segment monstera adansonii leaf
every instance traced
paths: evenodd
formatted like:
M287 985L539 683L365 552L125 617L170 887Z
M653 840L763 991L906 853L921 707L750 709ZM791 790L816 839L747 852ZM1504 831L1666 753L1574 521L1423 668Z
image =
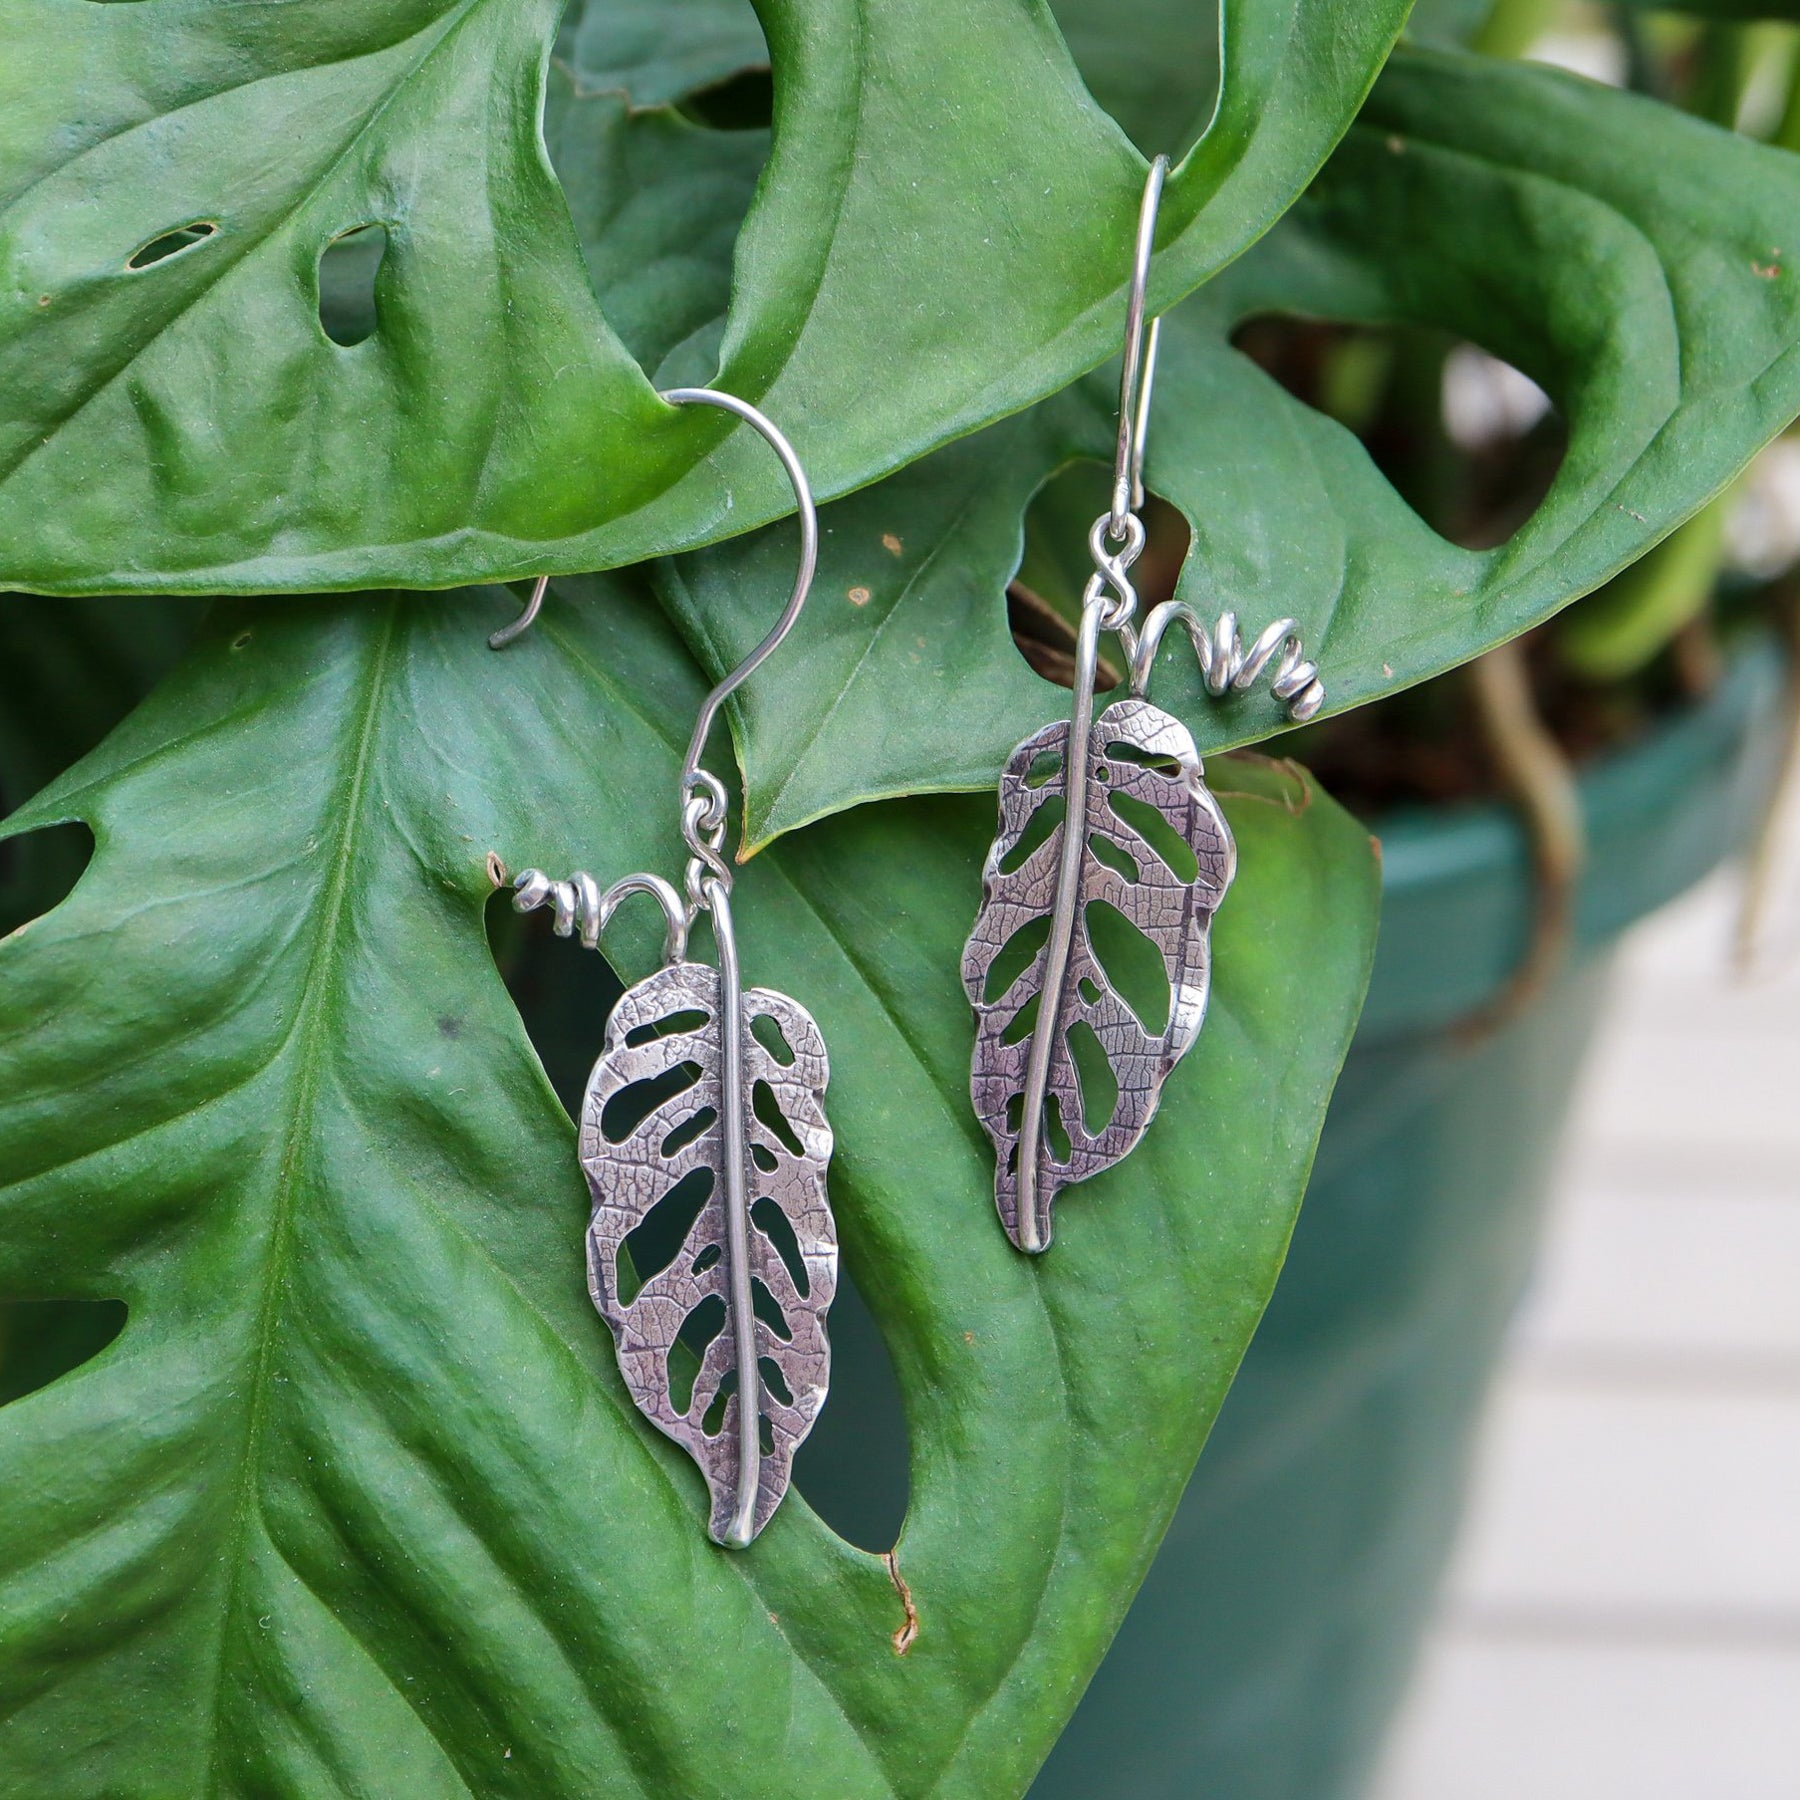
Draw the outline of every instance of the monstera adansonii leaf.
M1276 1275L1369 960L1378 884L1367 835L1290 766L1217 758L1210 769L1244 869L1215 929L1213 1014L1132 1162L1065 1199L1052 1259L1019 1257L994 1223L989 1150L967 1102L971 1015L957 973L993 816L991 797L873 805L794 838L741 871L737 894L744 977L789 992L816 1017L832 1053L833 1193L845 1266L863 1287L905 1395L913 1499L892 1561L850 1548L794 1494L747 1552L709 1545L699 1475L632 1407L583 1279L587 1206L574 1141L496 973L483 935L491 851L513 868L679 871L675 774L702 683L661 618L614 577L553 599L538 630L498 662L482 640L509 610L505 592L239 604L115 736L4 829L87 819L96 856L67 901L0 943L0 1293L124 1301L129 1321L107 1351L0 1413L0 1790L33 1800L188 1794L794 1800L1017 1796L1069 1713L1147 1566ZM649 967L649 939L613 948L628 977Z
M791 506L781 471L714 420L664 407L596 299L539 124L561 0L302 0L248 9L232 0L161 0L149 5L0 0L0 460L0 582L43 591L243 591L414 585L612 566L719 537ZM1143 161L1086 92L1042 0L765 0L760 11L775 73L774 146L738 246L719 384L761 405L796 439L821 494L847 491L1054 390L1104 357L1115 342ZM1240 0L1212 127L1170 185L1155 289L1164 305L1242 251L1292 201L1347 125L1402 25L1408 0ZM386 230L370 337L344 345L319 319L319 261L333 243L378 224Z
M1788 254L1800 208L1800 159L1572 76L1447 53L1401 50L1311 193L1265 240L1168 319L1150 439L1149 482L1188 517L1194 535L1179 594L1210 615L1230 606L1252 631L1284 615L1297 619L1328 690L1327 711L1355 706L1476 656L1603 583L1717 493L1800 408L1800 266ZM1053 472L1079 457L1111 461L1117 376L1101 376L829 508L817 596L788 653L732 704L749 783L747 835L753 845L852 802L888 794L990 786L1013 744L1066 709L1066 695L1027 670L1009 639L1004 592L1020 560L1024 509ZM1569 447L1544 504L1510 541L1485 552L1460 548L1433 532L1381 475L1353 434L1287 393L1230 344L1241 321L1270 314L1437 326L1474 341L1535 377L1564 411ZM728 668L763 632L791 578L791 529L671 564L664 595L707 665ZM1264 738L1287 722L1267 689L1209 702L1184 639L1170 637L1150 695L1189 724L1202 751Z

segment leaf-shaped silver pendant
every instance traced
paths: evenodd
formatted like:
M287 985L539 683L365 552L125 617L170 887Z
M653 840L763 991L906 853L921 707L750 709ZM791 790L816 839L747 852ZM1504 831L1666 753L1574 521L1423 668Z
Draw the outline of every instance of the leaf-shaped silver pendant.
M578 1147L595 1203L588 1238L590 1292L615 1337L621 1371L639 1409L698 1462L711 1494L710 1532L715 1541L740 1548L760 1532L788 1489L793 1457L824 1403L830 1367L825 1318L836 1287L838 1251L824 1180L833 1140L822 1105L829 1067L822 1034L804 1007L779 993L750 988L735 1008L736 975L686 960L665 967L628 991L614 1009L583 1106Z
M1233 877L1236 848L1204 780L1201 759L1185 725L1140 697L1115 702L1093 723L1057 721L1018 746L1000 784L1000 828L985 868L983 903L964 955L963 978L978 1019L971 1084L975 1109L997 1150L997 1210L1014 1244L1033 1253L1049 1247L1054 1200L1061 1188L1113 1166L1136 1145L1152 1120L1166 1076L1199 1035L1208 997L1211 920ZM1119 985L1135 951L1139 964L1135 1008ZM1042 945L1010 975L1040 934ZM1142 944L1160 965L1163 987Z

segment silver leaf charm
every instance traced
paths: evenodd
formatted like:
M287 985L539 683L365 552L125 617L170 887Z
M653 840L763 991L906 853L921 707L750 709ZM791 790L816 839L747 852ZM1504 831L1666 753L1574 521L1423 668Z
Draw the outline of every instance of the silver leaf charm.
M1164 1080L1199 1035L1208 999L1211 920L1234 875L1236 848L1204 780L1201 760L1186 726L1142 698L1113 703L1096 721L1056 722L1019 745L1000 784L1000 829L985 866L983 903L965 953L962 978L978 1018L971 1084L975 1109L997 1150L997 1210L1019 1248L1039 1252L1051 1242L1053 1205L1060 1189L1114 1165L1139 1142L1155 1113ZM1155 954L1167 987L1136 981L1137 1009L1120 989L1118 964L1137 958L1152 973L1134 934ZM1044 940L1015 975L1007 975L1037 935ZM1072 735L1080 767L1068 768ZM1084 1083L1078 1039L1090 1068Z
M829 1069L823 1038L807 1010L778 992L746 990L739 1010L716 968L681 960L630 989L614 1010L580 1120L580 1156L595 1201L588 1241L590 1292L613 1334L625 1382L644 1415L695 1458L709 1487L714 1541L740 1547L761 1531L788 1489L793 1457L824 1402L830 1369L825 1317L836 1287L838 1249L824 1178L833 1140L822 1106ZM733 1056L721 1001L739 1017ZM731 1065L738 1065L735 1098L727 1089ZM743 1181L731 1180L734 1157Z

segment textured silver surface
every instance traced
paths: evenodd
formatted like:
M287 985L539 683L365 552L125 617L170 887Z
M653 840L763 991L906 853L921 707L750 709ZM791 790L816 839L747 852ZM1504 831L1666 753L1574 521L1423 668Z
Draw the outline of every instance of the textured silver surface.
M1191 734L1178 720L1140 698L1110 705L1086 734L1085 777L1085 828L1077 845L1067 832L1068 814L1022 859L1014 856L1044 806L1068 802L1071 723L1059 720L1020 744L1009 761L1000 784L1000 827L984 873L983 903L964 955L963 980L978 1017L971 1086L975 1109L997 1149L996 1200L1002 1221L1016 1245L1036 1251L1049 1245L1055 1197L1062 1188L1112 1166L1135 1146L1152 1120L1168 1072L1198 1037L1208 999L1210 922L1234 875L1235 851L1227 826L1207 788ZM1160 1032L1138 1019L1096 954L1086 913L1094 902L1110 905L1155 947L1169 984L1168 1017ZM1079 1022L1091 1028L1117 1082L1117 1099L1109 1119L1088 1121L1069 1036ZM1019 933L1052 918L1051 937L1003 993L987 998L989 968ZM1153 808L1193 853L1198 873L1176 870L1128 817L1132 800ZM1070 1153L1063 1161L1043 1120L1028 1121L1025 1102L1034 1043L1046 1048L1045 1106L1055 1105ZM1070 889L1063 920L1068 942L1061 980L1044 992L1059 934L1053 927L1066 850ZM1027 1139L1036 1149L1021 1185L1018 1164ZM1035 999L1040 1005L1029 1026L1022 1015Z
M720 971L683 961L664 968L630 990L615 1007L580 1120L580 1156L595 1201L588 1239L590 1292L616 1339L621 1371L637 1405L653 1423L695 1458L712 1496L710 1532L719 1543L745 1543L765 1526L789 1486L792 1458L824 1403L830 1366L825 1317L837 1284L837 1241L824 1180L833 1140L822 1106L829 1068L822 1036L807 1011L786 996L758 988L744 991L737 1044L743 1067L737 1093L747 1150L741 1163L747 1214L734 1227L728 1202L730 1147L725 1103ZM695 1169L712 1174L712 1189L673 1261L626 1302L619 1292L619 1251L624 1239ZM700 1305L715 1295L726 1308L723 1327L706 1347L688 1404L678 1408L670 1386L670 1352L683 1325ZM606 1135L607 1104L630 1088L685 1068L692 1078L615 1142ZM754 1495L740 1492L748 1418L740 1425L741 1395L751 1393L770 1432L770 1447L754 1458ZM760 1201L778 1205L799 1245L800 1282L755 1216ZM762 1085L801 1148L794 1154L756 1111L757 1089ZM792 1063L779 1061L751 1030L759 1016L773 1020L792 1052ZM733 1300L759 1283L786 1336ZM735 1370L740 1384L708 1433L704 1424L722 1383ZM755 1343L757 1368L740 1368L739 1339ZM784 1400L763 1373L772 1364L789 1396ZM734 1236L745 1246L743 1259L733 1258Z

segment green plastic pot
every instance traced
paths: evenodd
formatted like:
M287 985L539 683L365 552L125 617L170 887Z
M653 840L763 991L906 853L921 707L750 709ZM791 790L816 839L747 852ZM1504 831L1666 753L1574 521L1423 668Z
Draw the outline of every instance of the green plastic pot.
M1515 818L1496 806L1405 814L1383 824L1385 907L1372 991L1327 1124L1302 1217L1277 1292L1146 1584L1072 1723L1031 1792L1035 1800L1337 1800L1363 1792L1417 1651L1464 1502L1472 1442L1506 1326L1531 1268L1549 1176L1622 932L1698 881L1744 843L1768 788L1783 683L1779 658L1763 648L1740 658L1718 694L1590 771L1581 784L1591 844L1571 957L1559 981L1502 1028L1477 1036L1466 1022L1499 995L1526 948L1533 906L1528 848Z

